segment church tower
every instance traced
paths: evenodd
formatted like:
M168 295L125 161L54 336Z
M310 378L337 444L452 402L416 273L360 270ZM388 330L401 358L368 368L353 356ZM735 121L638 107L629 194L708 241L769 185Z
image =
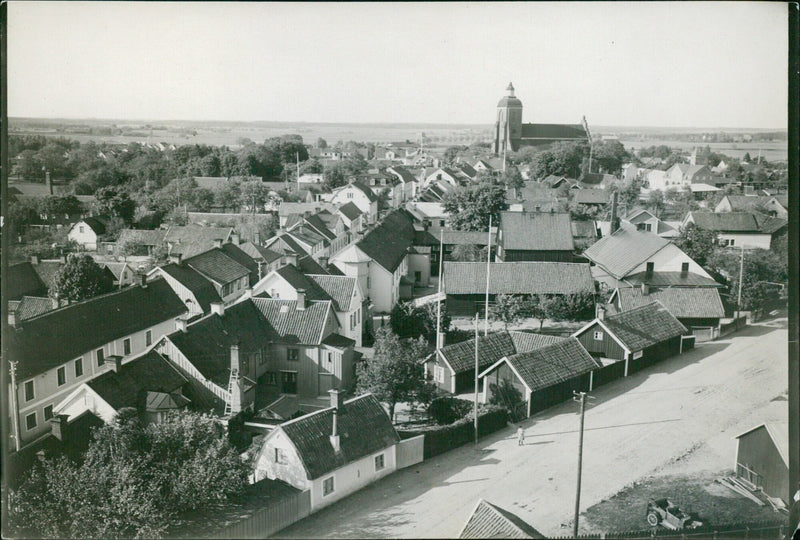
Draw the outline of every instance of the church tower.
M502 154L504 150L510 151L519 149L519 141L522 136L522 102L515 96L513 84L509 83L506 96L498 102L496 127L494 150L495 154Z

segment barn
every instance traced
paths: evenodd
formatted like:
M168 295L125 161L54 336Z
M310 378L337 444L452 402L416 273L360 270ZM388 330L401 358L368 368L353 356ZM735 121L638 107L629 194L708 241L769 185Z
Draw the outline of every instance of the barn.
M763 423L736 437L738 441L735 464L736 476L741 480L761 489L769 496L779 498L788 505L790 501L789 474L788 455L789 457L788 422Z
M694 344L694 336L689 336L686 327L677 320L658 300L648 304L612 315L605 316L605 308L598 308L598 317L573 334L590 354L604 366L595 376L595 385L599 385L644 368L664 359L678 354Z
M561 339L550 345L533 350L504 357L478 375L483 381L482 401L500 403L505 405L515 412L515 418L526 417L557 404L570 399L575 391L588 391L592 389L592 372L600 368L600 364L591 356L575 337Z

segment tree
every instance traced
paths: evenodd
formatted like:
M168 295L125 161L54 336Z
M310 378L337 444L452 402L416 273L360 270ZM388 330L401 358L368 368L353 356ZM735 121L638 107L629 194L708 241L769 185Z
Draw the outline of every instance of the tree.
M647 201L647 205L648 209L652 210L656 217L660 217L666 206L664 194L661 190L654 189L649 192Z
M128 193L118 188L109 186L98 189L95 195L97 202L98 210L103 214L120 218L126 223L131 223L136 209L136 203L130 199Z
M453 261L466 262L486 262L488 249L474 244L458 244L453 249L450 256Z
M397 402L413 401L417 393L425 383L421 367L419 361L425 356L427 349L424 339L402 341L389 327L382 327L377 330L373 357L357 365L357 390L359 394L371 392L382 402L388 404L390 418L394 419L394 412Z
M17 491L10 495L10 516L19 533L28 536L106 538L159 537L166 533L171 525L178 523L181 515L187 511L201 509L243 491L246 484L246 465L231 446L220 424L212 416L189 412L174 412L161 422L143 426L135 409L121 409L112 424L97 429L81 462L73 462L66 458L48 459L36 465Z
M491 214L493 224L499 224L499 213L507 208L505 201L505 190L500 186L487 183L480 183L458 188L446 194L443 200L443 208L450 215L451 225L455 230L488 232L489 218Z
M451 319L444 305L438 311L436 303L429 303L416 308L412 303L398 302L393 308L390 314L390 326L393 332L402 338L418 338L423 335L429 344L435 344L437 325L437 312L440 312L439 328L442 333L446 333L450 329Z
M490 317L494 320L498 320L504 323L504 330L508 331L508 325L516 323L520 320L522 311L523 303L520 297L512 295L501 294L496 297L495 304L490 309Z
M628 153L620 142L616 140L608 140L594 145L593 152L593 159L601 168L604 171L611 174L616 174L620 172L623 163L629 159Z
M317 139L316 144L317 148L321 149L325 149L329 146L326 140L321 137Z
M451 146L446 149L443 154L443 160L446 165L453 165L458 157L462 152L466 150L466 147L462 146Z
M745 250L742 277L742 302L741 309L758 313L768 306L770 302L777 299L779 287L774 284L785 284L788 277L788 267L787 260L780 255L772 251L761 249ZM716 248L708 258L707 263L709 268L714 272L724 277L729 288L729 294L736 300L738 295L741 257L741 250L735 249Z
M106 271L102 268L88 255L70 254L65 263L56 274L49 292L49 297L70 302L78 302L109 292L113 290L112 282Z
M679 237L674 240L675 244L693 260L701 266L706 266L708 258L715 248L717 238L714 232L699 228L694 223L690 222L686 226L681 228Z
M542 309L546 314L546 318L558 321L568 321L585 320L591 318L594 314L595 303L594 302L594 295L588 291L565 295L555 295L548 297L542 301Z

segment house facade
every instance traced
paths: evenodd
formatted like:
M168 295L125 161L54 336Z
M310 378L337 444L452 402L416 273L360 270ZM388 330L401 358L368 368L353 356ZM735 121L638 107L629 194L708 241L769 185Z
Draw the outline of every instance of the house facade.
M785 504L790 505L789 466L788 422L773 422L762 424L737 436L737 448L735 462L736 477L757 488L761 488L769 496L782 499Z
M334 189L329 200L333 204L337 206L351 202L357 206L367 217L368 223L373 223L377 220L378 212L378 199L369 187L359 182L352 182L344 186Z
M67 234L68 239L75 242L87 251L96 251L99 244L99 237L105 233L106 229L104 221L96 217L87 217L77 222L71 226Z
M689 212L682 222L683 227L691 223L702 229L714 232L717 237L717 241L720 246L749 249L770 249L773 238L786 232L788 222L784 219L751 212L726 212L722 213L700 212Z
M502 262L536 261L559 262L572 262L574 249L570 216L564 213L534 212L501 212L498 237L497 259Z

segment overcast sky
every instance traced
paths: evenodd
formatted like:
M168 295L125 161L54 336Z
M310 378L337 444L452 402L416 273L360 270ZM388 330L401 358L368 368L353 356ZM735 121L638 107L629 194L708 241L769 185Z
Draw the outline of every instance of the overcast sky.
M382 4L134 3L12 2L9 6L8 80L10 116L82 118L343 122L493 123L496 103L512 80L524 105L524 122L578 123L584 114L591 125L785 128L787 123L787 5L782 2L636 3Z

